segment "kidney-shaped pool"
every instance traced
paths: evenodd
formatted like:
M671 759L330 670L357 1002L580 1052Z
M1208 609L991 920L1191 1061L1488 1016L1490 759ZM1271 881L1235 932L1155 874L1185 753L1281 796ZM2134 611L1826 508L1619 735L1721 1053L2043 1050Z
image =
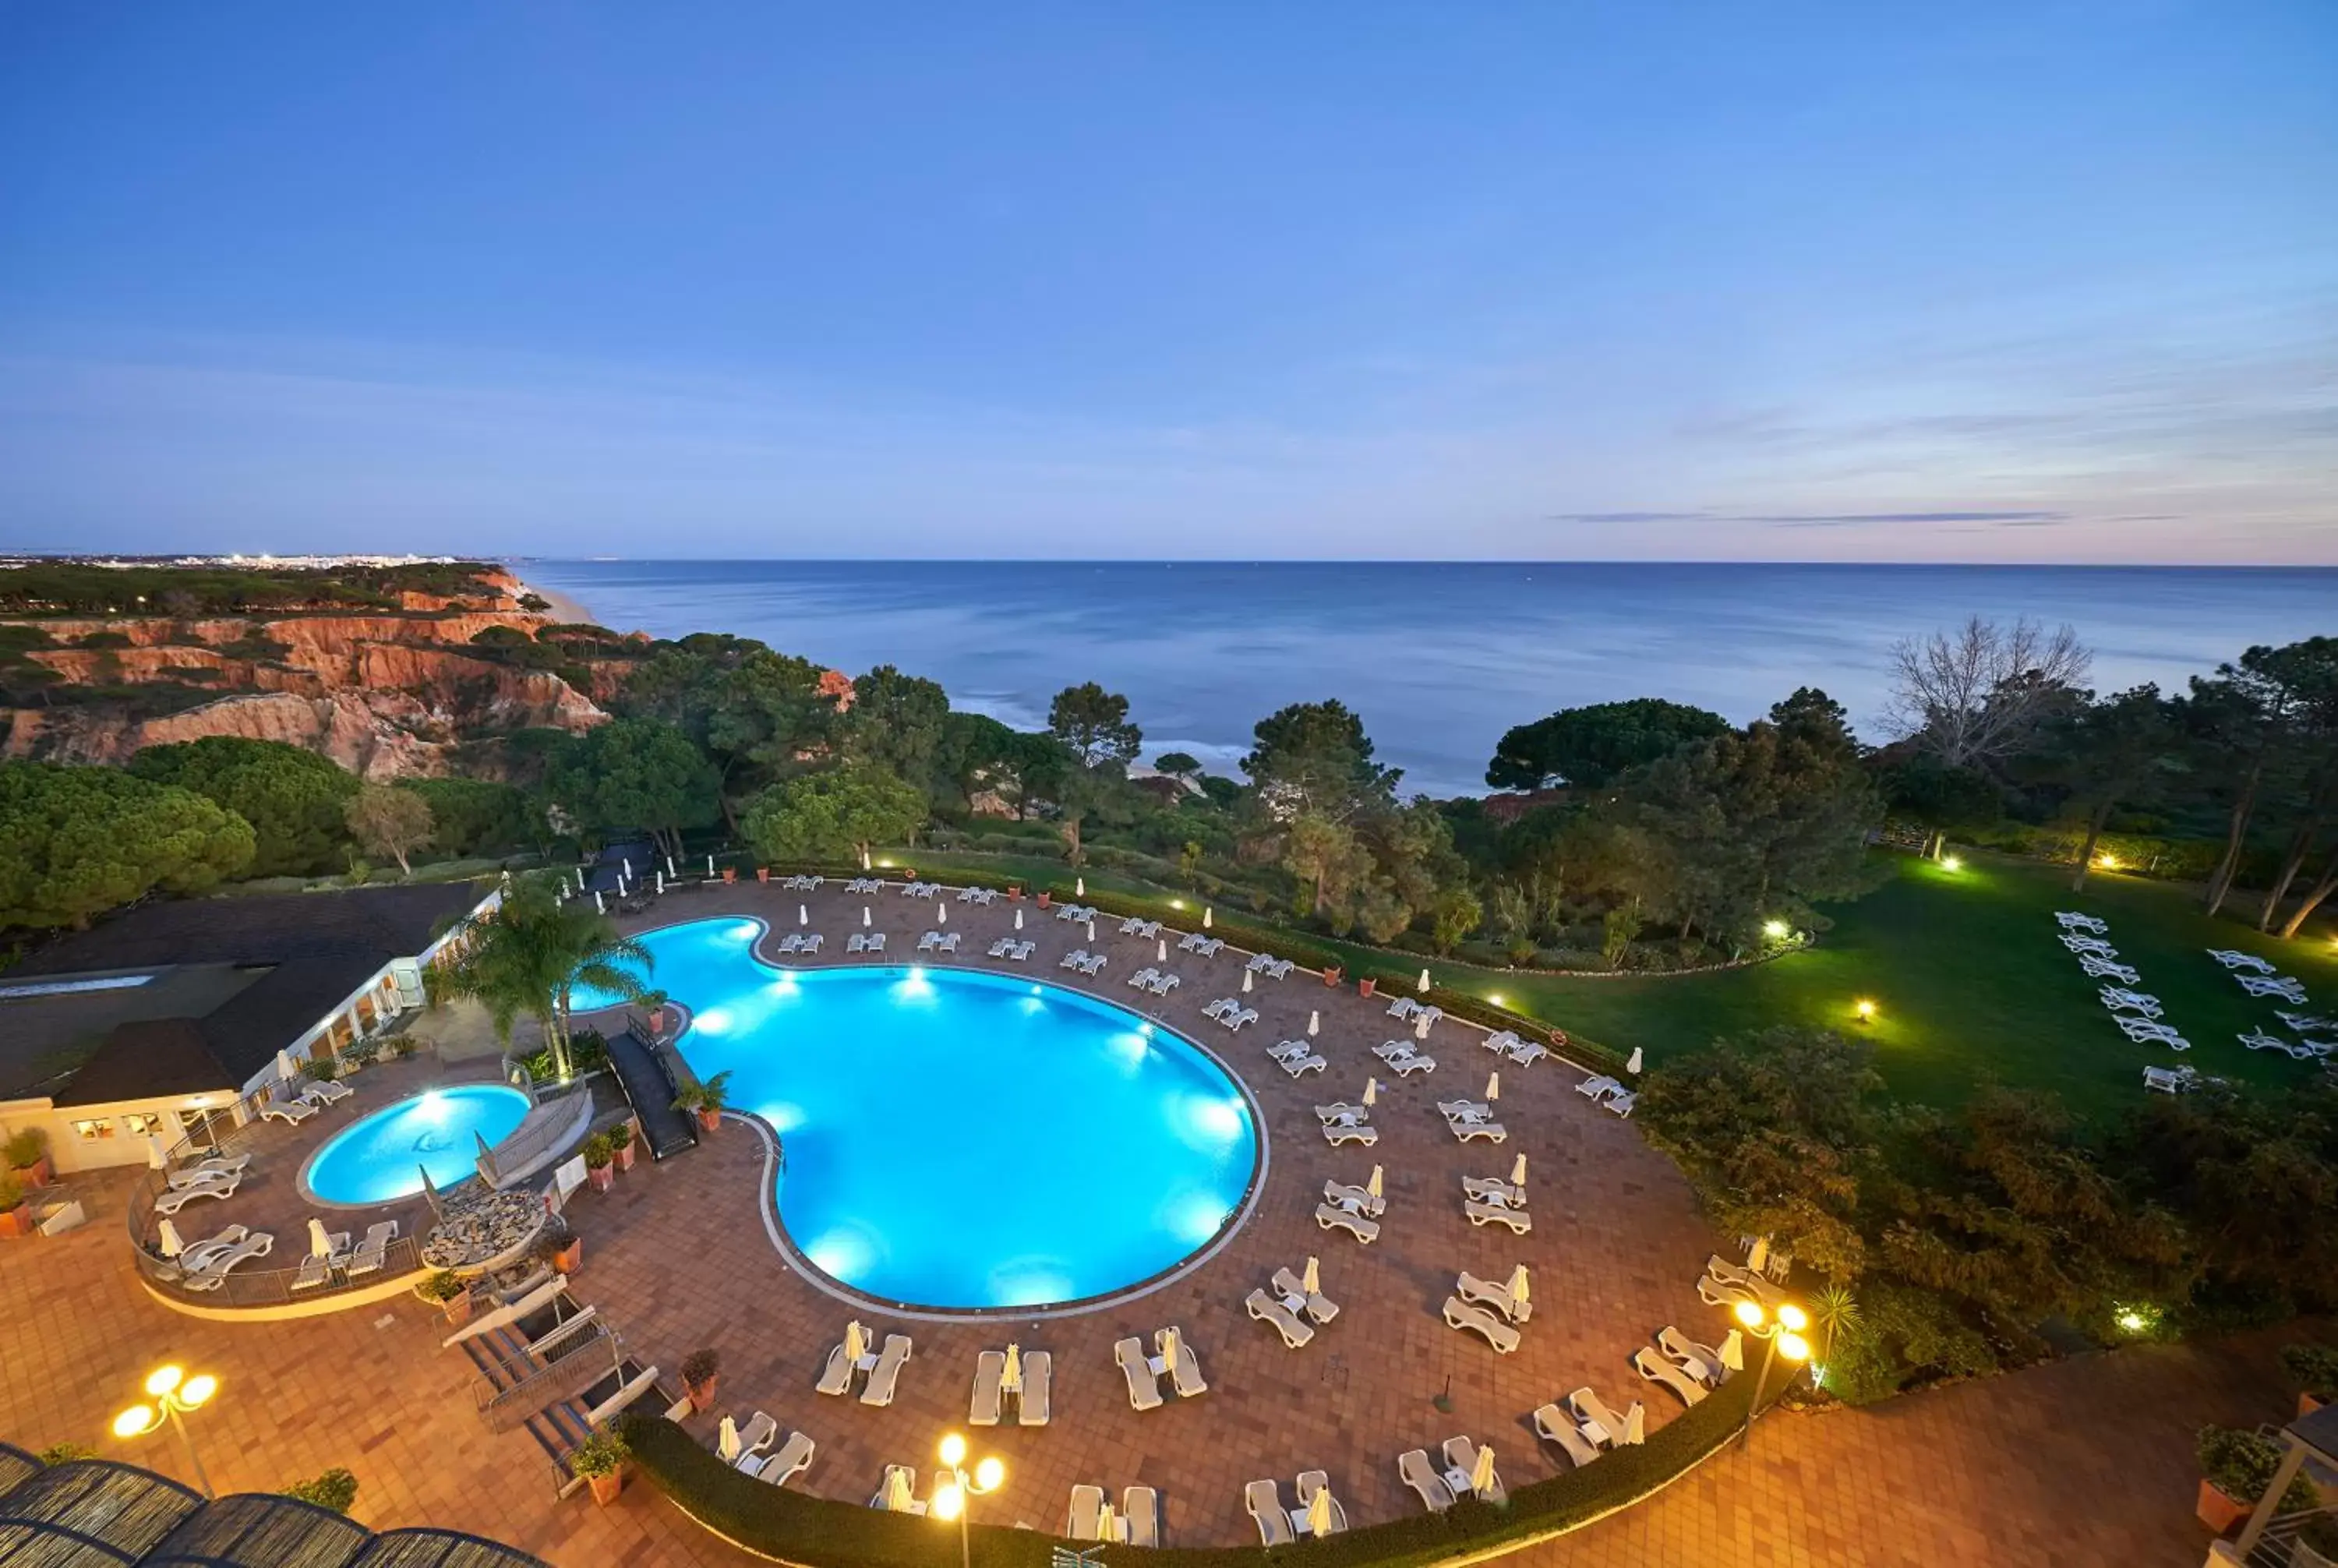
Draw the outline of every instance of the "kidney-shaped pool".
M1260 1142L1250 1101L1221 1064L1192 1043L1105 1001L1033 980L977 972L889 966L801 971L775 970L753 956L761 922L720 917L644 933L657 986L691 1012L679 1048L701 1080L730 1072L730 1106L761 1116L781 1136L785 1165L776 1191L781 1224L801 1258L833 1280L874 1298L913 1307L978 1310L1054 1305L1115 1294L1166 1272L1215 1240L1242 1210L1258 1164ZM577 1012L609 999L580 995Z

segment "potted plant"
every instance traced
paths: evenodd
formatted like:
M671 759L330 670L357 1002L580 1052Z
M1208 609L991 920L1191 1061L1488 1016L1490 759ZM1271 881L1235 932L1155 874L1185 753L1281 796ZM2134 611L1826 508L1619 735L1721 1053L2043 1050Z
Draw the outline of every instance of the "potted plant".
M719 1379L720 1365L718 1354L712 1348L701 1348L689 1353L681 1363L681 1372L693 1412L702 1414L712 1405Z
M662 1033L664 1026L666 1004L670 999L668 994L661 990L653 989L643 993L639 1004L647 1009L648 1024L651 1034L654 1036Z
M756 867L756 876L759 883L769 883L770 870L768 867Z
M727 1083L731 1074L727 1070L706 1081L683 1086L673 1102L675 1109L695 1113L702 1132L711 1134L719 1129L721 1113L727 1102Z
M1043 891L1036 895L1036 904L1038 908L1045 910L1051 907L1051 896L1048 892Z
M44 1129L28 1126L18 1130L8 1137L5 1145L5 1163L25 1186L34 1188L45 1186L52 1178L53 1169L48 1152L48 1136Z
M725 866L721 869L721 879L726 886L735 884L737 877L737 867Z
M595 1191L606 1192L613 1182L614 1152L609 1134L601 1132L587 1137L582 1148L590 1183Z
M1327 965L1321 971L1324 983L1328 987L1337 987L1343 979L1343 968Z
M0 1171L0 1238L24 1235L30 1228L30 1210L25 1200L24 1184L14 1171Z
M2294 1344L2284 1347L2278 1354L2282 1366L2301 1387L2297 1412L2300 1418L2338 1398L2338 1348L2313 1344Z
M635 1130L633 1121L629 1118L607 1130L607 1136L615 1169L621 1171L629 1171L634 1166L635 1155Z
M1019 902L1024 895L1020 882L1010 882L1006 891L1010 902Z
M549 1219L544 1231L539 1235L535 1249L538 1259L558 1275L574 1275L581 1266L582 1239L564 1219L555 1215Z
M1370 998L1375 995L1376 982L1373 977L1366 976L1359 979L1359 993L1361 997Z
M596 1429L570 1455L569 1464L573 1473L589 1483L595 1503L604 1505L614 1501L622 1489L622 1468L628 1453L624 1439L612 1430Z
M315 1477L289 1485L282 1490L284 1494L345 1515L353 1504L359 1489L359 1484L351 1472L343 1467L333 1467Z
M2260 1432L2209 1426L2199 1429L2196 1452L2204 1475L2197 1498L2196 1515L2221 1536L2250 1514L2274 1478L2284 1453L2280 1443ZM2281 1504L2283 1511L2296 1511L2313 1506L2313 1490L2301 1480L2294 1481Z
M472 1315L472 1300L467 1283L450 1271L439 1270L427 1276L415 1286L414 1292L418 1298L441 1307L449 1326L459 1327L467 1322Z

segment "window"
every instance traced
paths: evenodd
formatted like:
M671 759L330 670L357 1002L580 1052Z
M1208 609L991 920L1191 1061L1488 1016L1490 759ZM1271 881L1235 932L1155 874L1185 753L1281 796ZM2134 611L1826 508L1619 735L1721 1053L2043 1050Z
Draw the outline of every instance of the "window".
M85 1120L74 1122L73 1127L77 1138L91 1142L111 1140L116 1135L113 1122L106 1120Z
M160 1115L149 1113L126 1113L119 1119L122 1132L131 1138L140 1138L162 1132L162 1121Z

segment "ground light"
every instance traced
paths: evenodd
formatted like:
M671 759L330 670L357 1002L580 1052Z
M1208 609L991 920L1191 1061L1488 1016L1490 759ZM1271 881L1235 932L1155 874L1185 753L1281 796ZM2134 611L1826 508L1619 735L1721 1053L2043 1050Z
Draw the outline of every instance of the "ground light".
M152 1402L131 1406L116 1416L111 1426L114 1436L127 1441L157 1431L167 1421L178 1433L201 1490L208 1498L213 1494L192 1435L181 1417L205 1406L218 1390L218 1378L208 1374L187 1375L182 1367L172 1363L157 1368L144 1382L143 1390Z
M1765 1348L1741 1436L1741 1448L1750 1446L1751 1428L1762 1404L1773 1359L1782 1354L1791 1364L1799 1365L1807 1360L1812 1349L1801 1332L1808 1327L1808 1318L1801 1307L1790 1302L1781 1302L1772 1313L1755 1299L1739 1299L1733 1311L1736 1321L1744 1331L1765 1342Z
M1954 873L1961 870L1962 863L1960 858L1954 856L1946 856L1940 863L1946 872Z
M1861 998L1854 1004L1854 1012L1862 1024L1871 1024L1877 1012L1877 1005L1871 999Z
M1004 1463L996 1456L984 1456L969 1474L964 1467L968 1447L965 1436L954 1432L945 1436L938 1446L938 1455L947 1474L937 1485L930 1504L931 1516L946 1522L954 1520L958 1524L961 1547L961 1568L970 1568L970 1549L967 1516L969 1499L997 1491L1004 1482Z
M1764 922L1763 927L1763 935L1769 939L1774 941L1783 940L1789 934L1789 927L1786 922L1777 919L1772 919Z

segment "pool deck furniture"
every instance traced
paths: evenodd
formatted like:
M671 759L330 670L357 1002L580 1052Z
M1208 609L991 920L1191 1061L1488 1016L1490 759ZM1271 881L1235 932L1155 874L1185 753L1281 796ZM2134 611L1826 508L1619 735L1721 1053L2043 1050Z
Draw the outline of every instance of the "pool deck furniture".
M2107 930L2107 923L2099 917L2079 912L2067 911L2057 911L2055 918L2065 929L2075 928L2083 929L2099 933Z
M184 1272L198 1272L210 1260L246 1239L250 1233L247 1226L238 1224L228 1226L211 1235L182 1247L175 1260Z
M1120 1519L1122 1541L1130 1545L1151 1548L1160 1545L1160 1530L1158 1495L1154 1488L1144 1485L1131 1485L1125 1488Z
M1181 1328L1173 1326L1155 1330L1156 1354L1149 1358L1155 1374L1169 1377L1179 1397L1194 1397L1207 1392L1207 1385L1203 1377L1198 1358L1189 1340ZM1173 1339L1174 1355L1170 1354Z
M1095 1541L1104 1539L1104 1514L1106 1495L1101 1486L1081 1484L1071 1486L1065 1534L1071 1540Z
M272 1092L262 1098L259 1112L262 1118L279 1120L296 1125L316 1112L320 1107L309 1100L290 1100L278 1097Z
M986 1350L978 1353L969 1406L968 1424L980 1426L996 1426L999 1421L1002 1406L1002 1385L1006 1358L1004 1351Z
M388 1245L398 1238L399 1229L398 1220L391 1220L370 1224L363 1240L351 1254L345 1271L349 1279L378 1272L385 1266Z
M887 1334L882 1350L869 1365L867 1380L860 1396L861 1403L874 1406L889 1406L893 1400L901 1367L911 1357L912 1346L909 1337L898 1334Z
M1485 1119L1459 1116L1447 1112L1446 1117L1449 1129L1458 1141L1465 1142L1479 1139L1499 1143L1507 1141L1507 1129L1502 1123Z
M718 1432L717 1455L735 1468L748 1469L750 1458L760 1464L761 1457L777 1437L778 1423L766 1412L757 1410L744 1428L733 1426L726 1417L724 1425L728 1431L728 1441Z
M1148 937L1158 937L1161 923L1157 920L1148 920L1144 917L1133 916L1123 918L1118 930L1122 936L1134 935Z
M2174 1094L2188 1091L2196 1085L2197 1073L2187 1066L2170 1068L2146 1066L2142 1069L2144 1084L2146 1090Z
M1336 1102L1328 1105L1319 1104L1313 1107L1320 1122L1325 1124L1341 1123L1353 1124L1367 1120L1370 1112L1370 1107L1342 1102Z
M879 1490L871 1498L869 1506L874 1509L922 1515L927 1513L927 1501L915 1496L916 1473L912 1466L889 1463L884 1468Z
M1492 1308L1513 1323L1524 1323L1531 1318L1531 1301L1515 1302L1507 1282L1484 1280L1467 1270L1459 1272L1455 1289L1457 1296L1463 1300Z
M1269 1547L1290 1544L1297 1538L1290 1514L1282 1506L1279 1483L1270 1479L1251 1481L1244 1487L1244 1506L1256 1524L1262 1546Z
M1115 1360L1124 1372L1131 1405L1135 1410L1145 1411L1159 1407L1164 1402L1159 1387L1159 1376L1144 1352L1142 1340L1133 1336L1117 1340L1114 1346Z
M1633 1352L1632 1364L1644 1379L1662 1386L1680 1398L1685 1406L1693 1406L1706 1397L1707 1391L1703 1384L1669 1361L1656 1356L1645 1347Z
M152 1211L158 1215L168 1216L175 1214L189 1202L200 1198L224 1199L235 1193L242 1178L239 1172L211 1179L184 1186L172 1188L157 1195L152 1201Z
M300 1096L322 1107L329 1106L352 1096L354 1093L348 1085L335 1080L319 1078L312 1081Z
M1735 1287L1752 1292L1765 1307L1774 1307L1784 1298L1784 1293L1778 1284L1759 1271L1728 1262L1717 1253L1708 1259L1705 1270L1705 1278L1723 1284Z
M2264 957L2238 950L2207 949L2208 955L2229 971L2249 970L2258 975L2270 975L2274 973L2274 965Z
M1623 1087L1619 1081L1608 1075L1600 1074L1586 1077L1576 1085L1576 1092L1588 1098L1596 1099Z
M1311 1054L1311 1049L1305 1041L1285 1040L1267 1048L1267 1054L1279 1063L1300 1059Z
M1508 1052L1508 1058L1518 1066L1529 1066L1537 1061L1549 1057L1553 1054L1549 1049L1539 1042L1528 1040L1517 1043Z
M1635 1400L1626 1412L1616 1412L1587 1386L1569 1392L1563 1400L1586 1438L1604 1449L1645 1442L1645 1410L1640 1402Z
M1293 1528L1319 1537L1343 1532L1349 1527L1343 1506L1331 1491L1327 1473L1321 1470L1310 1470L1300 1474L1295 1480L1300 1507L1293 1512ZM1310 1522L1313 1517L1315 1500L1319 1494L1323 1498L1328 1514L1326 1527L1317 1531Z
M1379 1237L1380 1227L1379 1222L1344 1209L1325 1205L1317 1205L1315 1217L1320 1228L1328 1230L1337 1228L1347 1230L1361 1243L1368 1245Z
M1297 1315L1280 1297L1271 1295L1263 1289L1252 1289L1244 1298L1245 1310L1252 1319L1269 1324L1277 1330L1287 1348L1299 1349L1310 1343L1314 1336L1314 1328Z
M1400 1455L1397 1463L1400 1479L1419 1495L1424 1506L1432 1513L1441 1513L1454 1505L1455 1495L1423 1448L1413 1448Z
M249 1169L252 1159L249 1153L222 1157L210 1157L182 1167L168 1175L167 1185L175 1188L194 1185L208 1181L241 1174Z
M1709 1386L1718 1386L1729 1375L1726 1361L1720 1350L1688 1339L1675 1326L1667 1326L1658 1332L1655 1342L1660 1351L1692 1376Z
M2330 1018L2277 1009L2274 1015L2288 1027L2301 1034L2317 1034L2329 1031L2338 1031L2338 1018Z
M1609 1096L1604 1103L1606 1109L1620 1118L1628 1119L1636 1106L1636 1092L1626 1091Z
M1160 972L1155 968L1149 966L1136 972L1128 978L1126 985L1132 988L1143 988L1149 985L1159 977Z
M274 1239L272 1233L260 1232L252 1234L235 1243L209 1256L200 1268L186 1274L180 1282L183 1289L195 1291L206 1291L221 1289L230 1273L245 1262L270 1254Z
M1354 1142L1369 1147L1376 1144L1380 1137L1377 1129L1366 1122L1337 1122L1325 1124L1321 1129L1327 1142L1335 1145Z
M1579 1468L1594 1462L1599 1457L1599 1449L1583 1432L1574 1418L1555 1403L1539 1406L1532 1414L1533 1425L1538 1436L1565 1453L1573 1466Z
M1488 1204L1465 1199L1465 1214L1473 1225L1482 1228L1489 1224L1498 1224L1507 1227L1514 1234L1522 1235L1529 1233L1532 1228L1530 1215L1523 1209L1499 1204Z
M1318 1324L1330 1324L1339 1314L1340 1307L1319 1291L1311 1293L1306 1290L1302 1278L1286 1267L1276 1269L1270 1283L1293 1312L1302 1309Z
M884 885L881 878L871 877L861 877L850 879L846 885L846 891L850 894L870 894L881 892Z
M1163 973L1155 975L1147 985L1148 991L1154 995L1165 995L1181 984L1181 977L1174 974Z
M1456 1436L1446 1440L1442 1446L1446 1481L1457 1495L1473 1492L1480 1500L1498 1506L1507 1503L1507 1492L1497 1470L1489 1475L1488 1485L1481 1488L1472 1485L1478 1464L1478 1449L1468 1436Z
M1255 1008L1239 1008L1221 1015L1218 1021L1231 1032L1238 1032L1242 1027L1258 1021L1260 1014Z
M772 1485L782 1485L808 1469L816 1455L816 1443L809 1436L800 1431L791 1431L776 1450L751 1467L743 1462L739 1468Z
M866 933L855 933L849 936L847 944L847 953L881 953L884 949L886 937L883 932Z
M1454 1297L1449 1297L1442 1306L1442 1317L1448 1326L1459 1331L1474 1332L1481 1336L1498 1354L1507 1355L1517 1351L1521 1341L1518 1332L1496 1316Z
M1373 1195L1368 1188L1327 1179L1323 1188L1324 1201L1352 1212L1372 1218L1379 1218L1386 1210L1385 1197Z
M1420 1005L1410 996L1400 996L1393 999L1386 1011L1388 1016L1401 1019L1409 1018Z
M1434 1058L1411 1051L1387 1059L1387 1064L1400 1077L1409 1076L1416 1072L1424 1073L1433 1072L1438 1064Z
M1523 1208L1527 1200L1525 1188L1498 1178L1464 1177L1462 1185L1465 1200Z
M1282 1061L1280 1064L1287 1075L1295 1080L1309 1072L1321 1073L1327 1066L1327 1060L1321 1054L1311 1054Z

